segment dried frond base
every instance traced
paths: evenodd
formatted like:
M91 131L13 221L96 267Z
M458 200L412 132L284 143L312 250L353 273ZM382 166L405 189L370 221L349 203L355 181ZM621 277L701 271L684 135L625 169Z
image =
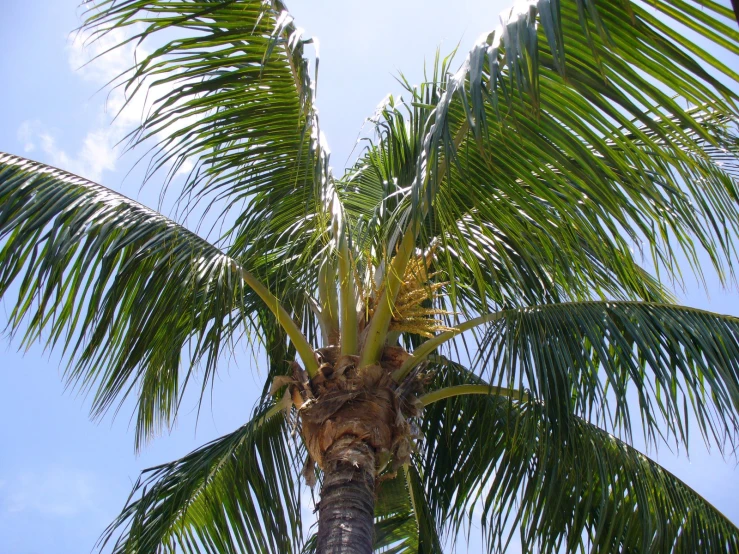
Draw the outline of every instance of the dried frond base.
M406 383L399 388L390 376L410 355L401 347L386 347L379 364L359 369L357 356L341 356L338 348L330 347L316 351L322 367L313 379L305 379L306 374L298 364L294 364L292 378L279 380L278 386L289 385L289 393L299 413L303 437L311 460L323 469L326 463L326 454L338 441L365 444L373 450L375 460L385 466L390 459L395 467L408 460L412 449L413 435L409 419L420 414L417 396L421 393L422 383Z

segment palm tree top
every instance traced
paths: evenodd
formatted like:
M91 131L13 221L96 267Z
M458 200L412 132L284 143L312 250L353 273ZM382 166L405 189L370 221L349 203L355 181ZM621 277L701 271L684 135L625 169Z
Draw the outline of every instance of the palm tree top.
M194 162L178 198L186 212L217 213L226 231L212 243L169 218L89 181L10 154L0 154L0 295L17 290L8 324L24 345L39 340L62 348L69 361L64 378L93 395L92 412L97 417L129 396L136 399L136 447L174 422L185 387L208 388L223 357L243 338L257 338L268 362L263 397L250 423L179 460L145 472L125 508L104 537L117 552L196 551L300 551L342 552L341 511L362 520L350 542L395 552L434 552L459 532L476 502L483 506L483 527L491 550L502 550L516 527L526 548L544 551L724 551L739 547L737 528L683 483L628 445L637 424L651 442L687 444L691 425L718 447L736 448L739 428L739 319L677 306L666 283L682 283L683 271L715 271L725 285L734 283L739 210L737 30L732 9L712 1L521 0L501 15L501 24L480 38L458 67L438 55L419 86L401 79L404 97L389 96L370 119L371 135L353 165L335 176L315 105L315 84L304 49L309 42L280 0L98 0L89 3L84 29L93 41L123 29L128 37L116 47L152 39L156 46L116 80L129 100L149 90L164 90L128 137L129 145L152 148L146 180L161 176L165 186L189 162ZM323 482L319 538L302 545L297 472L312 483L316 465ZM715 55L678 29L722 48L727 57ZM341 491L351 483L357 506L341 505ZM290 442L291 427L298 426L303 440Z

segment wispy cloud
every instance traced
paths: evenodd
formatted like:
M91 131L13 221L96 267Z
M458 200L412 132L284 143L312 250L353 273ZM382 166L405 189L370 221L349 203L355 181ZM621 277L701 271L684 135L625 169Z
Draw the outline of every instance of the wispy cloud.
M69 43L67 49L67 57L70 70L81 79L94 85L100 89L99 96L104 96L105 100L101 109L105 117L103 123L106 130L115 135L119 141L141 121L141 117L150 106L153 100L167 92L162 86L150 94L139 94L131 98L126 96L125 88L113 86L120 82L120 77L128 71L136 60L141 60L149 54L145 47L137 43L130 43L117 47L128 38L124 30L116 29L94 41L90 40L90 36L83 33L77 33Z
M27 121L22 122L22 123L17 131L17 138L23 145L24 152L28 153L32 152L36 149L35 136L41 127L41 123L37 120L31 121Z
M87 132L76 152L68 147L59 145L59 133L38 120L24 121L17 131L17 137L26 153L42 151L49 163L94 181L100 181L104 172L115 170L120 148L117 144L135 127L141 115L135 113L137 106L124 107L125 99L122 89L114 89L105 97L105 101L96 105L95 126ZM141 56L144 52L129 45L107 52L113 45L126 39L122 31L115 31L100 40L88 44L87 37L81 33L76 34L66 47L69 66L83 80L102 88L131 66L134 55Z
M39 120L23 122L18 131L18 138L23 144L24 152L29 153L36 151L44 152L49 163L56 166L94 181L100 181L104 171L115 171L117 156L115 140L112 130L104 129L94 129L88 132L76 154L72 155L58 145L55 131L46 128Z
M136 128L155 101L169 93L174 85L164 85L142 91L132 97L127 97L123 87L112 87L123 73L129 69L136 59L140 60L148 54L144 46L131 43L117 48L113 47L124 42L127 36L122 30L114 30L94 42L84 33L77 33L67 45L67 56L69 67L78 77L100 89L92 103L95 110L93 127L87 131L81 145L75 149L61 144L60 133L38 120L24 121L16 132L25 153L44 152L49 163L94 181L100 181L104 173L115 171L123 147L122 143L128 134ZM193 166L187 161L177 173L187 173ZM184 118L173 126L180 129L190 122Z

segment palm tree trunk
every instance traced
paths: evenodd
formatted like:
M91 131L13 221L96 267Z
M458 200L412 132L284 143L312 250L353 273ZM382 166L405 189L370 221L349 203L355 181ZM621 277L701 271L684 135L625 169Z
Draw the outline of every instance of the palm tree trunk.
M375 485L375 454L371 447L353 437L344 437L336 441L327 451L324 460L324 477L318 509L319 515L319 524L317 548L318 554L371 554L373 549Z

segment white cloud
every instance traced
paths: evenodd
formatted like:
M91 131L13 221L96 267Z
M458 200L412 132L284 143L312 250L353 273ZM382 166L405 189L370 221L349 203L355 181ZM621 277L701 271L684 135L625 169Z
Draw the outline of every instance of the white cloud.
M17 132L17 138L23 145L24 152L28 153L35 150L34 136L35 132L42 126L38 120L32 121L24 121L19 128Z
M83 471L52 467L42 471L24 471L3 482L1 502L4 513L30 512L51 517L71 517L85 511L95 509L96 504L95 491L100 490L93 475Z
M106 112L113 121L108 121L115 137L118 141L139 125L142 119L152 108L155 102L170 93L179 84L175 83L160 84L151 88L144 86L135 95L127 97L124 88L114 86L122 82L120 77L127 72L135 61L144 59L151 52L137 41L110 50L116 45L124 43L127 36L122 30L116 29L93 43L79 33L70 44L68 50L68 60L71 68L84 79L102 88L107 88L106 97ZM193 122L193 118L182 117L171 123L166 134L182 129ZM192 168L192 164L188 162L176 173L188 173ZM158 134L158 138L164 138L164 134ZM137 32L136 26L132 32Z
M69 68L84 79L95 84L105 84L115 79L121 74L129 69L134 55L140 58L148 54L140 46L137 50L134 44L130 43L122 47L111 50L112 47L125 41L127 37L122 29L114 29L107 34L94 41L90 41L90 35L82 32L77 32L67 46ZM100 56L104 57L96 60Z
M151 107L151 100L158 95L149 94L149 102L146 94L138 94L127 102L124 88L114 86L121 82L120 76L128 71L135 61L145 58L148 54L145 48L131 43L115 48L115 46L124 42L127 37L123 30L115 29L97 40L91 42L89 36L78 32L67 46L69 68L78 76L103 90L99 94L105 94L103 125L112 130L118 140L122 138L140 122L146 108ZM158 97L162 95L164 91L159 91Z
M26 153L40 149L51 164L94 181L100 181L105 171L114 171L120 153L117 145L139 121L140 113L134 113L142 105L123 108L125 99L123 91L119 88L109 92L95 117L95 126L87 132L80 147L73 153L59 145L58 132L50 129L37 120L23 122L16 133ZM141 56L144 52L128 45L106 52L115 44L126 39L122 31L116 30L98 41L89 43L85 35L77 33L67 46L68 61L71 69L84 80L102 89L131 66L134 55ZM113 118L120 111L119 117Z
M69 43L67 49L69 66L79 77L101 89L93 100L104 100L97 103L94 127L87 132L76 152L60 145L59 133L37 120L23 122L16 133L26 153L41 149L49 163L93 181L101 182L104 172L115 171L118 159L121 153L121 141L136 128L155 100L165 95L174 85L161 86L148 90L143 90L132 98L127 98L123 87L114 87L121 75L129 69L136 59L140 60L147 55L146 49L133 43L110 50L114 45L123 43L127 37L122 30L115 30L96 41L90 41L88 36L78 32ZM180 129L190 123L189 118L182 118L170 127L169 131ZM175 174L187 174L194 166L188 159Z
M93 181L100 181L104 171L115 171L117 155L114 134L111 130L103 128L95 129L88 132L84 139L81 147L75 155L71 155L57 144L57 140L53 131L46 129L39 121L24 121L18 131L18 137L24 145L24 151L28 153L39 149L45 154L48 163L84 177Z

